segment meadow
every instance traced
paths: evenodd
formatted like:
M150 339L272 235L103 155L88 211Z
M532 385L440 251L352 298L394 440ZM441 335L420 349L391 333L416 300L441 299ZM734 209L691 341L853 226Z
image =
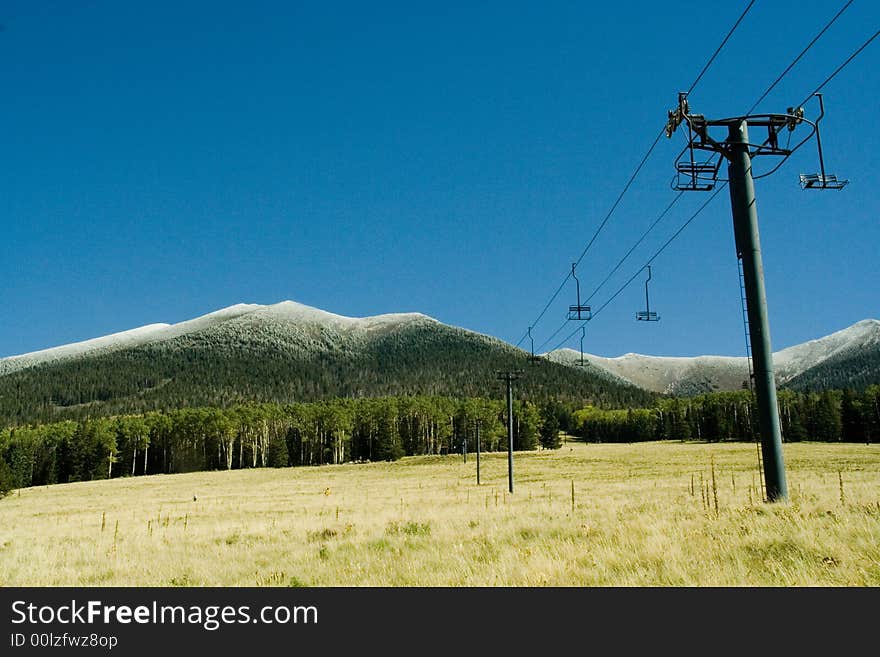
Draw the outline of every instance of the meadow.
M481 485L477 487L475 455L407 457L395 462L145 476L21 489L0 501L0 584L7 586L847 586L880 586L880 445L793 443L783 446L791 492L788 503L768 504L762 501L754 443L665 443L593 444L566 442L560 450L515 453L515 494L507 493L507 454L482 455Z

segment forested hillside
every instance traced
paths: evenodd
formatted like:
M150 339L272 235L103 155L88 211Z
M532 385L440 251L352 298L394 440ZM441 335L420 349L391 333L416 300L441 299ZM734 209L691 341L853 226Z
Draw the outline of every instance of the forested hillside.
M877 385L880 380L880 350L874 350L832 358L791 379L785 386L795 390L818 390L848 388L863 390L872 385Z
M280 332L275 324L254 321L243 330L203 330L170 339L104 353L42 363L0 376L0 426L199 406L225 407L246 402L294 403L341 397L356 398L407 395L430 395L484 397L501 396L502 389L495 370L522 369L524 377L516 385L517 395L537 401L548 398L604 406L646 405L654 395L621 382L595 367L583 371L546 361L532 362L524 352L493 338L430 321L412 321L371 334L368 340L351 341L326 328L313 329L307 334Z

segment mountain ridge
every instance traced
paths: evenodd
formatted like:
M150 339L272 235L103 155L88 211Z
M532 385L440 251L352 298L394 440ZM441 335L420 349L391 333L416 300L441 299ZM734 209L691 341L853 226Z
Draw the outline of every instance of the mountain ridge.
M360 318L347 317L287 300L273 305L238 304L174 324L157 323L71 344L0 359L0 425L192 406L224 406L245 402L317 401L324 398L431 395L480 397L499 394L496 371L524 369L525 375L516 385L517 396L610 406L649 405L658 393L688 396L714 391L741 389L748 381L746 358L725 356L657 357L631 353L612 358L585 354L586 367L574 367L581 354L572 350L557 350L534 362L526 351L492 336L443 323L422 313L392 313ZM818 339L784 349L776 353L778 384L803 390L866 386L880 382L880 321L871 319Z
M329 312L290 300L286 300L275 304L236 304L187 320L172 324L166 323L154 323L98 337L16 355L0 358L0 375L44 363L120 349L177 338L206 328L210 328L251 315L260 314L279 320L325 325L352 330L368 330L383 327L387 328L399 323L424 320L434 322L439 321L420 313L390 313L360 318L348 317Z
M492 336L448 325L421 313L394 313L363 318L349 318L288 301L272 305L238 304L175 325L157 325L0 360L0 425L192 406L227 406L235 403L313 401L327 398L426 395L478 397L500 395L496 371L523 369L527 374L516 386L516 394L534 399L550 398L609 405L650 404L651 394L612 377L603 370L579 371L549 361L531 362L528 353Z
M880 319L864 319L850 326L825 336L774 352L773 358L777 384L806 389L813 387L845 387L845 371L852 367L851 362L859 364L859 387L880 381ZM746 357L707 355L691 357L644 355L630 352L616 357L605 357L584 353L584 361L605 369L619 379L656 393L683 395L701 394L706 392L738 389L748 385L748 363ZM559 349L545 354L550 360L576 367L581 358L580 352L570 349ZM837 367L820 376L814 376L810 373L838 362ZM816 381L825 381L824 386L819 386Z

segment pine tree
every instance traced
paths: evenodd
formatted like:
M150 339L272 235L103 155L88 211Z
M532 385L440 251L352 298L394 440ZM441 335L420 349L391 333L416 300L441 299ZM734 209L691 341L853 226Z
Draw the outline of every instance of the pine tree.
M0 498L2 498L13 490L15 486L13 474L11 469L4 459L0 455Z
M832 391L826 391L821 393L816 401L814 408L814 419L815 435L811 437L818 440L831 441L839 441L841 438L841 419L837 401Z
M842 394L840 411L841 423L842 440L850 442L862 442L865 438L866 433L863 421L864 417L860 402L856 397L853 391L849 389L845 389Z
M268 467L286 467L290 465L288 447L284 437L275 437L270 441L268 451L267 463Z
M514 405L514 450L531 450L535 449L537 445L538 431L540 424L540 416L539 411L536 405L529 401L522 401Z
M539 431L539 442L544 449L558 449L561 445L561 441L559 433L560 424L557 411L552 404L547 404L540 408L540 415L541 421Z

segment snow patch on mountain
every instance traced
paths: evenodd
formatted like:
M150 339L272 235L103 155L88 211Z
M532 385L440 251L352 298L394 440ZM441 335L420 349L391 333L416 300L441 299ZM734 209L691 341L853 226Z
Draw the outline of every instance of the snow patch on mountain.
M238 304L189 320L173 324L158 323L85 341L0 359L0 375L49 362L87 356L97 356L132 347L161 343L181 338L196 338L200 336L232 335L242 339L259 335L262 339L276 341L279 347L286 347L294 340L320 347L330 345L339 340L363 341L382 333L417 322L440 323L436 320L420 313L396 313L360 318L346 317L288 300L272 305Z
M359 318L347 317L288 300L273 305L257 307L256 313L287 321L317 324L342 328L368 330L391 327L419 320L437 321L421 313L395 313Z
M651 391L672 394L696 394L718 390L737 390L748 384L748 363L746 357L710 356L686 357L652 356L630 353L611 358L584 353L584 361L603 369L625 381ZM865 351L880 349L880 320L867 319L824 337L778 351L772 355L777 384L783 384L828 360ZM580 352L570 349L562 349L546 354L548 358L557 362L574 366L579 364L581 357Z
M777 375L783 377L787 380L826 360L862 349L880 346L880 320L865 319L847 328L824 337L794 346L774 353L774 365L777 371Z
M679 393L706 392L715 390L739 388L748 378L747 360L742 357L702 356L694 358L682 357L649 356L632 353L610 358L584 353L584 360L607 371L622 380L652 391L672 394ZM551 360L570 365L580 362L580 352L567 349L553 352L547 355Z
M162 323L156 323L92 339L0 359L0 375L44 363L112 350L137 346L151 341L163 333L171 325Z

